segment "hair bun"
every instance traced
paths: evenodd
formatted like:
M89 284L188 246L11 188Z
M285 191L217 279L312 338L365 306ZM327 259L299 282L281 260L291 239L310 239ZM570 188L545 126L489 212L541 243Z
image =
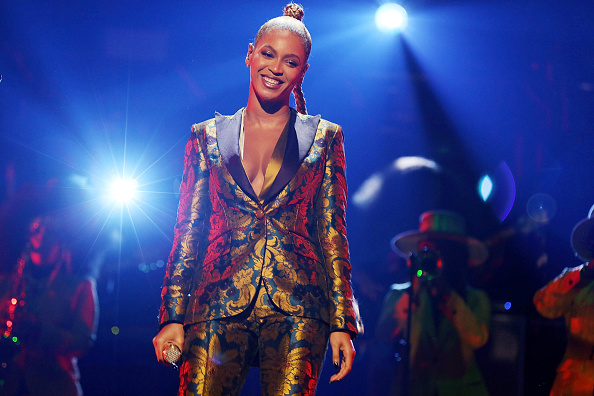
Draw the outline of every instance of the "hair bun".
M282 15L291 17L301 21L304 15L304 11L302 7L298 4L294 3L290 3L285 6L284 13L285 14Z

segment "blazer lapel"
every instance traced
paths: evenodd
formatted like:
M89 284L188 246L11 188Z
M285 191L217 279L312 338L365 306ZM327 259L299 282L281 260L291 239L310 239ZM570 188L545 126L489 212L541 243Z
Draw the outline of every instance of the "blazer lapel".
M291 116L284 159L280 170L267 193L261 200L266 204L271 200L284 188L299 169L301 164L307 155L313 143L321 115L300 117L295 110L291 108ZM239 151L239 141L242 113L242 108L232 116L227 117L215 112L217 142L223 162L233 178L244 192L253 200L259 201L244 170Z
M216 112L215 117L217 138L217 142L222 159L227 169L233 178L243 191L254 200L259 201L251 185L243 167L239 151L239 140L241 125L242 114L243 108L236 112L233 116L229 117L224 116Z
M289 182L296 173L307 155L313 143L319 122L321 116L305 116L305 118L300 117L294 109L291 109L291 118L289 124L290 127L288 133L284 159L280 170L266 195L262 198L265 204L274 198Z

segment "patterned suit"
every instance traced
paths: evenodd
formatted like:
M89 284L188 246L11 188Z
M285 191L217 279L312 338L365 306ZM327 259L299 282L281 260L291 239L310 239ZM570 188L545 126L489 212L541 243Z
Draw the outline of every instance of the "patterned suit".
M346 234L345 213L347 193L342 129L337 125L316 117L302 115L291 109L285 152L280 169L268 191L261 198L256 196L242 166L239 147L242 109L232 116L216 114L215 118L193 126L191 136L186 146L184 172L173 247L168 262L162 293L162 304L159 317L161 326L171 322L183 323L187 326L215 319L230 318L247 310L257 294L258 285L262 285L273 306L287 315L318 320L329 325L330 331L348 331L354 339L357 333L350 276L351 272Z

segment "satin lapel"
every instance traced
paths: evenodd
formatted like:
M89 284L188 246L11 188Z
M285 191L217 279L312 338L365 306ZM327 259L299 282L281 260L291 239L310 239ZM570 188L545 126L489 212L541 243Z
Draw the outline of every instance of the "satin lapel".
M215 113L216 128L217 138L217 142L222 159L227 169L233 178L243 191L251 198L256 201L258 200L248 179L242 164L239 149L239 138L241 125L242 109L229 118L218 113Z
M263 198L264 203L267 203L281 191L289 182L296 173L307 155L313 143L320 119L320 115L314 116L308 116L303 120L294 109L291 109L291 114L290 127L288 131L287 142L284 159L280 170L267 193Z

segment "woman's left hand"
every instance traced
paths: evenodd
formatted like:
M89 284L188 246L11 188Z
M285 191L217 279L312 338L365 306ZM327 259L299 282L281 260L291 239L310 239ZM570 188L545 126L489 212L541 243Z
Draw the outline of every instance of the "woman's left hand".
M334 367L339 371L330 378L330 383L343 379L351 370L354 358L355 358L356 352L349 333L341 331L335 331L330 334L330 345L332 349L332 359ZM340 357L342 351L342 359Z

